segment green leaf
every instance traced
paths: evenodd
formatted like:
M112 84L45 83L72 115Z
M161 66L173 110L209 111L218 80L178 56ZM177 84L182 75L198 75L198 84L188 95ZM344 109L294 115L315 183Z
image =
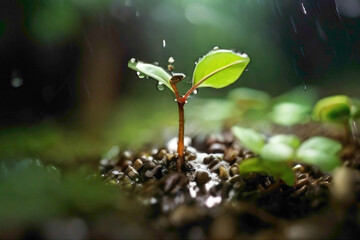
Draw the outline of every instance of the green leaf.
M251 59L245 54L239 54L229 50L220 49L211 51L200 60L197 64L194 70L193 77L192 81L193 85L199 84L198 88L199 87L203 87L222 88L227 86L235 82L241 75L249 63Z
M261 150L260 156L265 160L267 161L276 162L285 162L290 160L293 159L294 155L294 149L288 145L281 143L267 143L269 144L265 144Z
M300 145L300 140L297 136L289 134L290 135L283 134L279 134L281 135L272 136L274 137L269 138L268 142L271 143L282 143L287 145L295 149L299 147Z
M314 149L303 149L302 151L297 154L298 159L303 162L309 164L315 165L319 167L324 171L330 171L336 167L341 165L341 163L339 157L333 154L326 152Z
M276 164L269 162L264 161L258 158L250 158L252 159L247 159L243 161L239 164L239 173L242 174L247 174L252 172L263 173L268 174L276 178L279 178L284 181L287 185L292 186L293 186L295 181L295 177L293 172L291 168L285 163L276 163Z
M352 99L351 112L351 118L354 119L360 118L360 100L358 99Z
M290 126L306 122L309 118L310 113L310 109L308 106L296 103L292 103L289 102L285 103L281 103L277 104L274 106L270 115L271 118L274 123L285 126Z
M238 138L245 147L249 149L255 153L260 153L262 148L264 145L264 137L260 134L253 130L248 128L244 128L236 126L235 125L232 129L233 134Z
M318 101L315 106L313 110L313 116L314 120L318 121L343 123L348 121L350 117L351 107L351 102L350 98L344 95L335 95L337 96L332 96L324 98Z
M342 146L339 142L325 137L316 136L309 139L303 142L299 148L297 152L298 155L303 153L301 152L307 150L309 149L321 151L332 155L336 154L341 150Z
M173 90L170 84L170 79L171 81L172 76L162 68L158 66L151 64L146 63L139 61L134 60L136 59L131 59L128 63L128 67L132 69L156 80L160 83L166 85L172 92Z

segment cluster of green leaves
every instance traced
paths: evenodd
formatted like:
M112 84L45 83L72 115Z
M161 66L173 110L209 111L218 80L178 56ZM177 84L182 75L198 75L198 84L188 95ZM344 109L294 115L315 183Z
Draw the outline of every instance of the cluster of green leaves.
M212 50L207 54L197 63L192 76L192 84L195 89L201 87L223 88L235 82L243 72L250 61L250 58L245 54L240 54L229 50L219 49ZM170 83L173 76L169 74L166 70L156 65L142 62L131 59L128 63L128 67L144 75L152 78L167 87L172 91L174 91Z
M252 172L260 172L269 174L276 178L281 179L290 186L294 184L294 174L290 166L291 163L296 162L304 163L317 166L324 171L330 171L340 165L340 160L337 154L338 154L342 147L340 143L334 140L328 138L317 136L311 138L301 143L298 137L294 135L278 135L270 137L266 142L263 135L251 129L234 126L232 129L233 134L238 138L245 147L258 155L258 157L245 160L239 164L239 173L244 174Z

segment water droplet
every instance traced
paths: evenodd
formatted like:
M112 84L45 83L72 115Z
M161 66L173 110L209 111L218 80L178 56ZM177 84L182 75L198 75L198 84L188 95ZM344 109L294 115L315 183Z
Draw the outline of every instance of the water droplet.
M12 73L11 84L12 87L17 88L23 85L23 80L19 73L18 72L14 70Z
M153 64L158 66L159 64L159 62L153 62L155 63Z
M164 49L166 46L166 40L162 40L162 45Z
M217 46L213 47L213 50L218 50L219 48L220 47Z
M248 54L244 53L240 55L243 56L241 57L248 58Z
M247 67L245 70L245 72L248 72L249 71Z
M189 102L187 101L186 99L185 104Z
M306 16L307 12L306 9L303 2L302 4L301 2L301 7L303 14L305 14Z
M170 63L174 63L175 61L176 60L172 57L169 57L168 62Z
M157 88L159 91L163 91L165 88L163 83L162 82L158 82L157 87Z
M137 72L138 77L141 78L145 78L145 75L143 73L139 72Z
M131 58L130 62L133 63L137 62L136 61L136 59L135 58Z
M193 92L194 95L198 94L198 90L196 88Z
M290 17L291 23L294 30L295 34L297 34L297 30L293 17Z
M177 101L177 99L173 99L175 100L176 103Z

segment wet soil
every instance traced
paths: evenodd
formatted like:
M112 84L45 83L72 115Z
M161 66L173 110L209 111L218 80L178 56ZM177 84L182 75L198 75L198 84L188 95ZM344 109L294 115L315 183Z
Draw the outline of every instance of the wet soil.
M304 239L345 239L360 232L360 213L359 209L360 193L360 143L352 143L345 146L341 155L344 165L331 176L315 167L294 163L293 167L296 177L295 185L291 187L279 180L275 181L272 177L256 173L245 176L238 175L238 164L255 155L238 144L230 132L225 132L221 135L190 138L186 138L186 172L181 173L176 171L176 139L172 139L164 147L135 153L125 150L116 160L102 159L100 165L100 170L106 184L113 184L122 188L127 195L144 206L147 223L137 227L149 230L144 238L167 239Z

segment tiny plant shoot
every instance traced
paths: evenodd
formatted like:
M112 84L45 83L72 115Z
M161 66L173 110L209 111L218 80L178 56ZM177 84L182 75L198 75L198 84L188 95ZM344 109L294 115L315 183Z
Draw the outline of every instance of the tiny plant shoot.
M177 170L180 171L184 170L185 163L184 158L184 125L185 121L184 116L184 106L187 102L188 97L193 93L195 94L198 88L202 87L223 88L235 82L241 75L246 68L250 61L250 59L247 54L240 54L229 50L219 49L212 50L198 61L194 70L192 80L192 87L182 96L178 91L177 84L185 78L185 74L172 73L173 66L169 66L170 74L162 68L158 66L138 61L133 58L128 62L128 67L136 71L139 76L147 76L159 81L158 86L167 86L174 94L178 105L179 121L178 144L177 152L178 154L177 163Z
M351 141L351 133L355 138L358 133L354 132L354 129L352 129L352 123L356 120L360 118L360 105L359 100L350 98L345 95L336 95L334 96L330 96L319 100L314 107L313 112L313 119L317 121L324 122L331 122L339 124L343 126L345 130L347 141Z

